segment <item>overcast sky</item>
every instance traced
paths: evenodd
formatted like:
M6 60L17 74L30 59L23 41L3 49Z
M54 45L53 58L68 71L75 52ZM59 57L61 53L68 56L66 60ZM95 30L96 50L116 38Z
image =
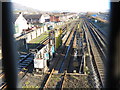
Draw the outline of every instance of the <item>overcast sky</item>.
M41 10L42 11L70 11L74 12L89 11L105 11L109 9L110 7L110 3L109 5L110 0L12 0L10 1L15 2L23 5L26 6Z

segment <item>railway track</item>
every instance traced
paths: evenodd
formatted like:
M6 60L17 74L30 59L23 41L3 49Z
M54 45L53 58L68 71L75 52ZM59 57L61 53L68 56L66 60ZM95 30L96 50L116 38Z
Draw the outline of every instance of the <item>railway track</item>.
M33 63L33 59L34 55L31 53L26 54L28 55L22 55L20 56L24 56L21 61L20 59L18 62L18 73L19 71L18 75L21 76L19 75L23 74L20 79L21 81L24 76L25 76L29 69L29 66ZM7 87L7 86L6 82L2 82L1 87L0 85L0 89L3 89ZM41 42L41 43L45 45L47 42L48 44L48 41L49 37L46 38L46 39ZM63 27L62 31L63 29L63 33L64 32L66 28L66 27L67 26ZM3 78L4 76L4 74L1 74L0 78ZM66 33L63 34L63 35L64 36ZM41 44L41 48L43 47ZM40 47L40 46L36 46L39 47ZM24 75L23 73L24 71ZM70 26L70 23L69 24Z
M102 86L103 88L104 84L104 72L103 57L102 59L100 55L102 52L100 54L100 50L96 49L99 48L103 45L105 46L105 44L95 45L100 43L104 43L107 42L103 40L102 35L91 25L93 24L87 23L85 20L83 23L83 28L80 30L78 30L77 25L79 21L77 23L77 21L73 23L75 24L71 24L67 36L66 33L68 32L65 32L66 27L63 28L64 33L62 38L65 38L63 42L63 45L58 49L60 50L56 52L57 54L54 61L54 64L48 72L47 72L45 77L41 86L41 89L52 88L50 87L57 89L63 89L66 82L67 77L70 69L70 65L73 58L71 57L74 57L70 54L73 54L76 50L73 49L75 43L80 47L81 48L77 51L82 51L78 53L80 54L80 57L82 57L81 61L79 61L79 71L77 71L81 74L82 74L86 73L84 72L85 62L85 58L86 52L88 53L89 51L89 55L91 55L92 61L94 65L95 71L97 74L98 80L99 78L100 87ZM19 71L18 75L20 75L22 71L23 73L24 71L24 75L22 75L21 79L23 78L28 71L29 70L29 66L33 63L33 57L34 57L32 53L28 53L23 59L18 62L19 68L18 66ZM43 44L48 43L49 41L47 38L46 41L43 41ZM89 46L89 50L88 51L86 50L87 46ZM5 84L1 86L4 87L6 87L6 82ZM44 46L38 46L40 49L40 47L42 48ZM83 39L86 37L87 34L87 39ZM75 40L76 38L77 42L76 43ZM99 40L99 41L97 44L96 42ZM97 38L98 36L98 39L94 39ZM91 30L95 29L94 30L94 31ZM86 44L88 45L83 45Z
M67 56L70 56L71 54L69 53L73 51L72 46L73 48L73 43L76 32L76 28L75 26L74 29L75 31L72 32L69 37L71 38L68 38L65 46L67 46L65 48L65 52L63 54L65 55L61 65L60 66L60 70L59 68L60 73L64 72L66 69L67 71L67 69L69 65L68 66L69 62L68 60L71 58Z
M107 36L105 36L98 26L93 23L89 20L87 19L91 25L91 26L95 28L97 33L98 33L105 42L107 45Z
M0 85L0 89L4 88L6 85L6 84L7 83L3 82L4 74L2 71L0 74L0 80L1 84Z
M69 33L68 37L64 43L63 45L66 45L62 47L59 52L60 56L55 60L54 65L52 69L49 74L47 74L43 81L44 81L42 85L41 84L41 89L50 88L48 87L53 86L55 88L59 88L59 89L63 87L64 79L65 79L67 70L69 65L66 66L66 60L65 62L66 58L68 61L68 56L70 53L68 52L72 51L70 49L72 46L74 38L75 32L76 27L75 26L73 31L72 29L74 28L71 29L71 33ZM56 81L52 79L55 77L58 79ZM51 85L51 82L54 81L54 85ZM60 73L56 73L56 70L60 71L58 72ZM68 45L69 45L68 47L64 47ZM64 52L66 53L61 53ZM59 65L60 63L60 67ZM69 40L71 41L68 41Z
M95 27L91 26L93 27L91 27L90 23L86 22L88 24L86 24L89 29L91 34L97 47L98 47L98 49L103 61L104 66L105 65L107 61L107 41L105 39L106 38L104 38L100 35L97 34L99 33L98 30L95 30ZM101 39L102 37L103 39ZM89 27L90 27L91 28L89 28ZM97 33L96 34L96 32L97 32Z
M85 63L86 59L84 58L86 58L87 50L87 44L86 46L87 43L85 39L85 35L83 30L81 28L82 24L82 20L80 23L79 21L78 30L76 32L76 40L74 44L75 44L77 45L73 47L75 47L74 50L74 55L73 62L71 62L75 65L73 66L74 68L74 73L77 72L75 73L86 74L85 70L84 72L85 65L86 67Z
M91 59L93 63L95 72L97 76L96 76L98 80L99 84L99 86L97 83L97 87L104 87L104 83L105 73L105 66L103 65L105 65L104 61L107 59L103 58L105 59L101 58L104 57L104 54L101 54L105 51L100 51L104 48L103 47L101 43L105 42L101 40L99 40L100 38L100 36L92 30L95 30L93 29L92 29L90 24L88 24L86 20L84 20L84 24L83 28L85 32L86 33L88 38L88 42L90 46L89 45L90 49L90 51L89 49L91 56L92 59Z
M75 25L74 21L69 27L68 29L67 27L66 34L65 32L64 36L62 36L63 47L64 45L65 47L65 43L67 42L68 37L71 33L73 31L70 31L70 27L71 29L75 28L72 26L76 26Z
M67 66L69 66L69 64L70 60L68 58L67 59L67 55L70 55L67 53L70 53L68 52L73 50L70 50L71 49L69 48L73 46L69 45L71 43L70 39L71 41L72 39L72 35L74 39L75 34L74 36L75 32L70 32L68 36L70 36L71 38L71 39L66 37L67 38L63 45L68 46L68 47L61 48L61 49L58 54L60 54L60 55L56 60L56 62L55 62L53 67L48 73L44 79L44 81L42 85L41 84L41 89L50 88L52 87L50 86L53 86L53 88L59 88L60 89L64 87L65 80L67 75L67 71L65 71L69 68ZM90 51L93 58L94 60L94 56L92 52L93 51L92 46L94 45L91 45L91 41L93 44L94 42L89 39L92 39L92 37L88 39L88 43L90 43L91 47L90 45ZM62 65L60 67L56 69L56 65L57 67L58 63ZM67 63L68 65L65 64L65 58L66 56L66 59L69 60L69 62L68 60ZM90 31L83 31L86 33L92 35L88 32ZM58 70L61 72L57 73L56 73L56 70ZM84 26L84 29L88 28L86 27L88 26ZM53 84L53 85L51 85L52 81L54 81ZM81 64L83 68L84 64L83 65ZM64 63L64 64L62 63L63 61ZM96 69L98 69L97 67ZM83 51L84 53L84 50ZM62 53L63 52L65 53ZM64 67L65 66L67 67ZM99 72L98 73L99 75Z
M26 55L26 57L18 62L19 64L19 69L18 67L19 71L22 71L26 73L22 76L21 80L23 78L28 71L29 66L33 63L33 59L34 55L32 53L28 53L30 54ZM40 45L35 48L41 48L49 42L49 38L47 37L43 42L42 40L41 45ZM62 28L65 29L67 27ZM19 74L20 74L20 73L19 72Z
M3 78L4 77L4 73L2 71L0 74L0 78Z
M18 67L19 65L18 70L20 71L24 71L26 74L28 71L29 70L25 68L27 68L33 63L33 59L34 55L32 53L28 53L30 54L27 54L25 58L24 58L17 63L19 64ZM48 37L40 43L42 44L38 46L35 48L41 48L49 42L49 37ZM63 27L63 31L65 28L67 27ZM20 73L19 72L19 74L20 74ZM22 78L23 78L23 77L22 76Z
M0 88L1 90L6 88L7 86L6 82L3 82L0 86Z
M104 64L106 64L107 60L107 41L105 37L104 39L104 36L92 25L90 24L92 23L86 22L87 24L88 29L89 28L91 34L94 39L94 40L97 44L96 43L97 47L100 47L98 48L100 53L101 53L101 56L103 60Z
M78 32L77 33L77 46L78 54L79 68L79 72L80 74L84 74L84 66L85 60L85 56L84 43L84 33L81 28L80 28ZM82 24L82 23L81 22L81 24Z
M26 54L28 55L24 55L24 59L23 57L22 59L18 61L18 76L20 76L19 80L23 80L22 79L26 74L29 70L30 65L33 63L34 55L31 53ZM0 87L0 89L5 89L7 87L7 83L4 81L2 81ZM44 44L44 45L48 43L49 40L46 38L43 42L42 40L42 44ZM4 78L4 74L2 73L0 76L0 78ZM44 46L42 45L40 46L38 46L42 48Z
M107 35L102 32L100 27L95 24L90 20L86 18L89 22L90 24L91 22L91 25L95 27L99 32L102 36L103 38L104 36L104 39L108 39L108 36L105 36ZM107 41L108 40L106 40L106 41Z

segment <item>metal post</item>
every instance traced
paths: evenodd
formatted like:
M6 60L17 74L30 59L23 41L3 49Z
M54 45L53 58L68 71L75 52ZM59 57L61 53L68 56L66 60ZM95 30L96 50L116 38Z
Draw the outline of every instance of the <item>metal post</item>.
M13 36L13 32L14 28L13 30L12 17L13 17L12 14L12 7L11 9L12 3L10 2L2 2L2 5L1 4L0 6L2 6L2 25L3 25L2 28L2 53L3 57L2 62L3 64L5 77L7 85L7 89L12 89L17 90L17 74L18 76L17 71L17 49L16 45L14 41L15 41Z
M86 74L85 70L86 68L86 64L85 59L86 61L85 57L86 57L84 53L84 74Z
M25 31L25 46L28 51L27 39L27 35Z
M51 59L50 52L50 42L51 38L50 33L49 31L49 51L48 49L49 57L49 61Z

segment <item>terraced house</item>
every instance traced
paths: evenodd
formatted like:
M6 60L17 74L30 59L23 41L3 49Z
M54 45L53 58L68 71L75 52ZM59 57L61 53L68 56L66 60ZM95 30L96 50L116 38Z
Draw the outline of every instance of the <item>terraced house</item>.
M20 36L23 30L24 29L28 29L29 26L26 19L24 17L22 13L21 12L18 14L14 14L13 19L13 23L15 27L14 37L15 35L15 37Z

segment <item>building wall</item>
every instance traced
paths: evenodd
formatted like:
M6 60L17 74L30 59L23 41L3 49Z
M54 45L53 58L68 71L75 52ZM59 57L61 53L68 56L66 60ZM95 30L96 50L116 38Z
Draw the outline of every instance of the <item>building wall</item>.
M49 22L50 20L50 16L46 14L42 14L41 18L39 20L40 23Z
M18 36L22 33L23 29L28 29L28 25L26 20L21 13L15 22L15 36Z
M60 19L60 21L66 21L67 17L65 16L61 16Z
M60 17L55 17L55 21L58 22L60 21Z
M54 16L50 16L50 21L53 22L54 22Z
M60 21L60 17L58 16L50 16L50 21L53 22L59 22Z
M39 28L37 31L36 29L37 37L40 36L41 33Z
M43 14L39 20L40 23L44 23L45 22L45 18Z

